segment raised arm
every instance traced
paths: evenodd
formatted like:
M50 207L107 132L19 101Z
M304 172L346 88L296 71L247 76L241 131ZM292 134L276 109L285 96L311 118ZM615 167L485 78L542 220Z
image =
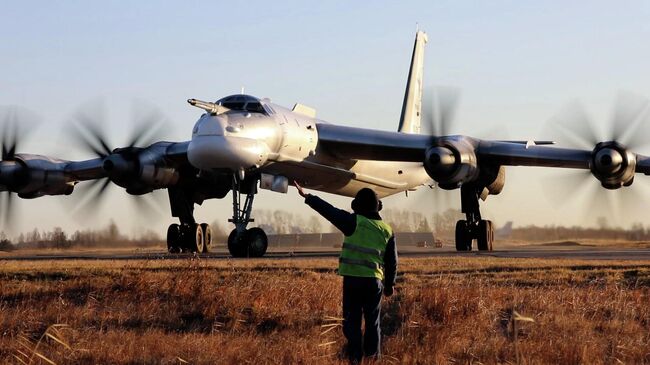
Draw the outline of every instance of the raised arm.
M337 208L320 198L311 194L305 193L301 186L294 182L299 194L305 198L305 203L308 205L331 223L345 235L348 236L352 235L356 229L356 215Z

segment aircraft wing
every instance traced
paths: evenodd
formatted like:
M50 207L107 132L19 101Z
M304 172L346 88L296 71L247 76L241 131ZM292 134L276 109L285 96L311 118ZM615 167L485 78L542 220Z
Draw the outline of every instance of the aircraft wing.
M583 150L541 146L530 144L530 145L506 142L480 141L476 150L477 155L479 159L490 162L496 165L515 166L565 167L563 168L589 169L592 151Z
M383 131L334 125L324 124L317 124L319 147L331 154L342 159L374 160L391 161L409 161L418 162L422 161L426 148L435 142L435 138L425 135Z
M626 147L612 141L598 143L593 150L574 149L549 146L550 141L492 141L463 136L444 136L440 137L337 126L326 124L318 124L319 148L339 158L349 159L422 162L431 176L438 181L452 175L457 167L464 164L471 169L482 165L499 166L531 166L582 169L590 170L605 187L613 189L630 184L635 173L650 174L650 158L628 151ZM454 183L462 181L462 177L455 176Z
M642 173L646 175L650 175L650 157L642 155L636 154L637 159L636 172Z
M364 160L404 161L417 162L423 162L427 149L444 141L445 138L416 134L410 134L340 126L328 124L317 124L319 146L329 153L341 158ZM545 146L553 143L549 141L485 141L473 138L469 138L479 159L500 165L511 165L579 168L588 169L590 156L592 151L551 147Z

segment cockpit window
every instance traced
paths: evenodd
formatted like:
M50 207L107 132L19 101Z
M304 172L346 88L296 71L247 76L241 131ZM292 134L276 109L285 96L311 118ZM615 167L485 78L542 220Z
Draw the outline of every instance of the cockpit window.
M222 103L222 106L232 110L244 110L244 106L245 104L246 103L242 102L228 101L230 102L226 102Z
M265 111L260 102L248 102L245 107L247 111L257 113L265 113Z
M258 98L248 95L232 95L223 98L217 101L217 104L221 105L231 110L240 111L246 111L252 113L256 113L269 114L265 108Z

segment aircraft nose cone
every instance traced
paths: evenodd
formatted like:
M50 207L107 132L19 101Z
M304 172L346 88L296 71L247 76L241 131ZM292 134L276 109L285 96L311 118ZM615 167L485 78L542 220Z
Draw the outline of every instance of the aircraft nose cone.
M254 139L238 137L218 135L197 135L192 138L188 148L188 160L194 167L205 170L218 169L223 169L238 170L261 166L267 160L269 151L268 146L264 143Z
M206 114L204 114L196 123L193 129L192 136L209 135L224 135L225 127L227 123L222 117Z

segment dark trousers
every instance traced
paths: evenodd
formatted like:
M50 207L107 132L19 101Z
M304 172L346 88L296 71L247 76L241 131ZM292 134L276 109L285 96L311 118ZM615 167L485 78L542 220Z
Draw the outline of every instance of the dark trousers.
M343 332L348 342L347 353L351 361L360 361L363 356L380 356L380 351L381 334L380 325L380 310L383 287L382 283L379 279L358 277L344 276L343 281ZM362 318L362 314L365 321L365 332L362 339L362 332L361 328Z

